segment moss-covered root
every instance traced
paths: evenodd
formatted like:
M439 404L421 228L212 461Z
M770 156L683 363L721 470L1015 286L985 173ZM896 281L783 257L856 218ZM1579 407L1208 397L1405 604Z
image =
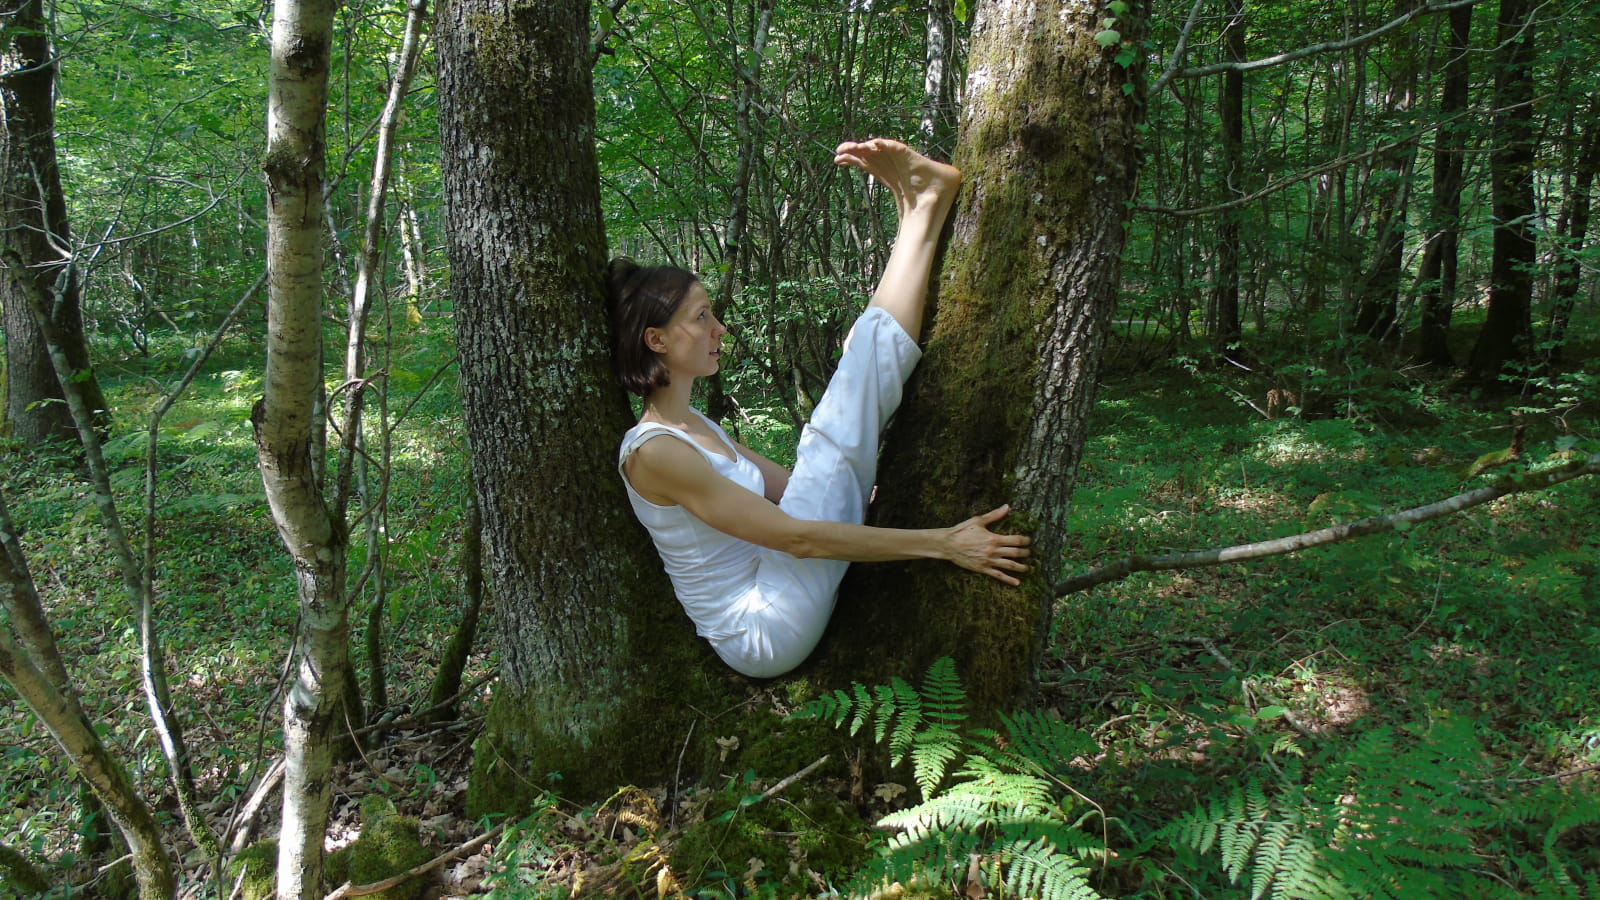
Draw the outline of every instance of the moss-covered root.
M269 839L252 844L234 857L229 868L230 883L238 885L238 897L242 900L273 900L276 893L276 873L277 841Z
M23 895L42 893L48 890L50 885L45 875L20 853L4 843L0 843L0 882L15 889Z
M432 855L421 845L417 820L400 816L388 798L374 794L364 799L361 805L362 832L355 842L331 855L326 864L327 879L336 885L347 881L356 885L372 884L403 873L429 860ZM431 873L424 873L370 896L376 900L416 900L426 888L432 877Z

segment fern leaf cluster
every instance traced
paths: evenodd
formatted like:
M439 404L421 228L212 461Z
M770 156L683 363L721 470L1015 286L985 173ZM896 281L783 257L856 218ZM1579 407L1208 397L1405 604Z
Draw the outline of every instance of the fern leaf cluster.
M1101 896L1089 882L1083 858L1104 852L1104 843L1078 829L1067 817L1078 801L1065 788L1065 774L1073 760L1096 748L1090 737L1045 715L1028 713L1002 718L1003 731L966 730L965 695L951 659L935 661L919 689L900 679L872 689L857 684L851 692L840 690L806 705L797 715L825 719L856 734L871 723L876 742L887 743L895 766L909 759L923 802L885 816L878 824L895 832L879 857L860 877L867 885L891 880L955 882L967 875L974 857L983 861L988 881L1006 895L1051 900L1085 900Z
M1235 884L1249 884L1252 898L1307 900L1344 897L1407 898L1520 895L1505 874L1488 870L1482 845L1488 836L1520 818L1548 821L1544 858L1511 860L1523 884L1539 887L1538 896L1585 897L1585 877L1552 849L1562 833L1600 821L1600 797L1567 791L1554 809L1548 796L1536 801L1495 795L1482 745L1470 721L1443 717L1418 740L1403 744L1391 729L1374 729L1308 774L1293 760L1273 785L1254 779L1179 819L1166 829L1165 837L1221 859L1223 870Z

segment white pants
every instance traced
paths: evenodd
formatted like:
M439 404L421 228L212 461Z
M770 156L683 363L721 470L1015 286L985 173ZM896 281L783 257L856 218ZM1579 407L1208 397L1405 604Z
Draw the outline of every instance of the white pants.
M880 434L901 400L903 385L921 356L921 350L887 311L871 306L860 317L845 340L842 358L798 443L796 463L779 507L795 519L863 523L875 478ZM752 677L773 677L793 669L811 653L830 618L839 584L849 563L824 559L799 559L787 553L761 548L755 584L735 601L742 617L741 632L714 644L717 654L734 669Z

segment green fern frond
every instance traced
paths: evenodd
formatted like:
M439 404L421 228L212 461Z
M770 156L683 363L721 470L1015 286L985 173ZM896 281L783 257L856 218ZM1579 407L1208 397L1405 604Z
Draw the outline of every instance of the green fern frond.
M909 759L923 802L881 818L879 825L895 832L877 858L855 879L858 885L879 886L886 881L916 878L953 887L961 882L974 855L993 861L1010 895L1074 900L1099 896L1086 882L1080 860L1105 853L1104 843L1067 820L1067 809L1078 802L1064 787L1073 761L1096 752L1091 737L1036 712L1004 717L1005 733L966 728L965 694L950 658L934 662L918 688L898 679L871 690L857 684L850 693L839 691L803 707L801 715L830 719L839 728L848 720L853 735L870 720L877 743L887 742L893 765Z
M880 708L880 720L887 726L892 720L893 726L889 733L890 741L891 765L898 765L910 750L918 733L924 724L921 695L909 684L902 679L894 678L891 683L883 704Z
M971 854L984 852L985 843L978 833L945 828L902 833L892 836L881 854L866 867L857 880L867 884L922 879L945 884L953 883L964 872Z
M873 701L865 686L858 683L854 685L854 694L852 706L853 712L849 732L850 736L855 736L871 716Z
M1044 770L1054 772L1068 772L1076 760L1093 756L1099 752L1099 746L1092 736L1081 730L1070 726L1042 711L1027 711L1011 715L1001 714L1001 718L1009 744L1017 757L1031 761Z
M1031 840L1014 841L999 848L1005 874L1004 883L1015 896L1035 898L1039 900L1095 900L1101 896L1088 882L1089 870L1072 857L1064 853L1046 837L1040 836Z
M956 674L953 660L949 657L941 657L931 665L922 686L925 714L929 720L953 729L966 720L965 693Z

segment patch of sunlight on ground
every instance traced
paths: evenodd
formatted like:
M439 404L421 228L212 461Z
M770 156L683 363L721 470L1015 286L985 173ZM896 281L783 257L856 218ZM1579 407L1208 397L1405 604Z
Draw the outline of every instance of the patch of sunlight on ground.
M1290 663L1275 677L1264 680L1265 685L1277 695L1285 704L1299 713L1308 730L1317 733L1343 728L1372 713L1373 707L1370 696L1359 677L1340 666L1323 666L1323 656L1332 651L1322 650Z
M1276 464L1314 462L1324 461L1345 455L1345 449L1331 446L1311 439L1300 430L1282 429L1263 437L1251 455L1262 462Z

